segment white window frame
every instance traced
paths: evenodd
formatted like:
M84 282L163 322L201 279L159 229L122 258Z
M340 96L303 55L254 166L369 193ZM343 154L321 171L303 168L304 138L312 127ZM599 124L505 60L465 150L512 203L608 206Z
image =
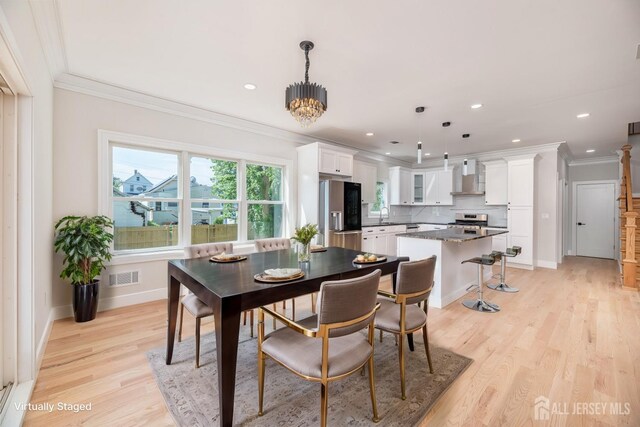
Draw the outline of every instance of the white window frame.
M294 206L291 189L294 187L293 160L248 152L228 150L202 145L98 129L98 213L112 218L113 185L112 180L112 146L122 146L135 149L175 153L179 157L178 174L178 182L183 184L178 190L178 199L181 204L179 221L180 227L179 242L177 246L119 251L113 251L114 256L111 265L152 260L172 259L183 255L183 248L189 245L191 240L191 202L200 200L190 198L190 181L183 178L190 169L190 157L205 157L217 159L237 161L239 166L237 177L238 181L239 217L238 223L239 233L238 241L234 241L234 246L240 249L252 247L254 242L247 240L247 206L244 170L247 163L281 167L283 172L282 185L282 201L269 203L283 204L283 235L290 235L294 222ZM145 201L169 201L162 198L146 198ZM125 200L132 201L133 197L126 197Z
M243 176L242 186L245 203L243 215L245 219L244 228L245 238L248 238L248 205L258 205L262 204L269 205L283 205L283 218L285 214L284 189L285 185L284 181L285 175L284 167L277 165L269 164L262 161L248 161L244 160L242 171L246 171L246 167L248 163L252 165L274 167L281 167L282 169L281 194L282 196L280 201L263 200L248 200L246 188L246 178ZM283 232L286 232L283 223Z
M389 181L384 179L380 179L375 181L376 187L376 194L377 192L377 186L378 182L384 183L385 188L384 192L385 194L385 200L388 203L382 206L389 209L389 185L390 187ZM367 216L370 218L380 218L380 211L376 211L372 210L374 203L369 203L367 207L367 212L368 210ZM391 214L387 214L387 217Z

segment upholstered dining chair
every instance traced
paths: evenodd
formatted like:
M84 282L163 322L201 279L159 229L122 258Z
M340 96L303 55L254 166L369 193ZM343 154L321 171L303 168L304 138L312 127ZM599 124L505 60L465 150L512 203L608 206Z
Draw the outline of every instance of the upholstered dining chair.
M433 369L428 340L427 327L428 299L432 289L436 262L436 255L429 258L415 261L401 262L398 267L395 294L380 290L378 300L380 307L375 319L376 328L396 335L398 345L402 400L406 399L405 384L404 339L406 335L422 329L424 344L430 372L433 373ZM417 305L422 302L422 309Z
M179 318L178 342L181 342L182 336L182 329L184 312L185 308L191 314L195 317L196 326L195 327L195 344L196 348L195 361L196 368L199 368L200 336L201 319L208 317L213 315L213 310L193 294L189 293L181 299ZM190 259L197 258L206 258L223 253L233 253L233 243L208 243L189 246L185 248L185 257ZM250 310L250 317L251 337L253 337L254 331L254 317L253 310ZM246 324L246 317L247 313L245 310L244 315Z
M259 415L263 414L265 366L267 356L304 379L321 383L321 427L327 426L328 383L343 378L359 370L368 364L370 393L373 412L373 421L377 423L378 417L375 393L374 366L374 319L378 308L377 293L381 271L377 270L367 275L352 279L322 282L317 302L317 314L302 320L297 323L276 312L263 307L258 310L258 357ZM264 336L264 316L265 312L288 326L277 330ZM368 327L367 337L359 331Z
M287 249L291 249L291 240L286 238L271 238L267 239L259 239L255 240L255 250L258 252L266 252ZM296 316L295 309L295 299L291 299L292 309L292 317L294 321ZM312 312L315 313L314 294L311 294L311 302ZM286 309L286 301L282 301L283 309ZM273 328L275 329L276 325L276 321L274 317L273 322ZM274 303L274 310L276 309L276 305Z

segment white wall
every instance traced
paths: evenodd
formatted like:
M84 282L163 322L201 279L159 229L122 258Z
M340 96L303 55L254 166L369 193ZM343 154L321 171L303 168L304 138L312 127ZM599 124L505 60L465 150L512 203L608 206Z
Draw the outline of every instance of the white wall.
M35 26L29 1L2 1L1 6L17 44L20 63L33 99L33 130L34 134L33 157L33 208L35 220L33 231L36 243L34 248L33 257L35 261L33 268L34 294L33 308L35 313L34 340L36 345L41 342L47 326L51 305L52 283L52 252L53 230L52 201L52 133L53 123L52 116L53 88L52 81Z
M98 214L98 176L97 169L98 153L97 130L101 129L223 149L255 153L292 160L294 165L291 174L296 175L296 143L258 134L105 99L61 89L54 89L54 173L53 180L54 192L53 215L56 219L68 214L93 215ZM139 269L141 284L117 288L108 288L103 276L100 299L100 309L128 302L133 302L166 297L167 279L167 265L165 260L110 266L106 274ZM69 314L68 307L71 302L71 286L58 278L62 259L56 255L53 274L54 305L58 317ZM295 198L296 188L290 189ZM68 188L76 188L72 193Z

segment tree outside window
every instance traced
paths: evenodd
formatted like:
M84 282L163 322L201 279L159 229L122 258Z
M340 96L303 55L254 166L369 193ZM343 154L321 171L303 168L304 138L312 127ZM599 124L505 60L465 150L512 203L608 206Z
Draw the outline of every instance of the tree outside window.
M388 207L387 192L387 183L379 180L376 184L376 198L374 203L370 205L369 210L370 215L380 215L380 210L384 207Z

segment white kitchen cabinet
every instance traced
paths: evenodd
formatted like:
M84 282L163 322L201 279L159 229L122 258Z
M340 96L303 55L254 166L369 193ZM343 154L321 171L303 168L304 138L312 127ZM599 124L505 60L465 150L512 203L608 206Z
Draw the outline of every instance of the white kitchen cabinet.
M534 246L533 237L533 223L535 170L534 165L536 155L526 156L527 157L507 158L508 186L508 204L507 210L508 228L507 247L520 246L522 250L521 254L508 260L510 264L533 266L534 262L533 250Z
M387 249L387 242L388 238L387 234L380 234L375 236L373 253L378 254L382 254L386 255Z
M411 204L416 205L423 205L425 202L425 172L411 172Z
M361 183L362 203L375 203L376 199L377 171L376 166L368 163L358 161L354 161L353 166L353 171L352 182L356 182Z
M505 252L507 247L507 238L508 234L500 234L502 235L492 236L492 251L496 251ZM506 231L505 229L499 228L494 228L488 227L483 229L489 230Z
M411 171L408 169L400 167L391 167L389 170L389 205L411 205Z
M453 205L453 197L451 193L453 190L453 173L452 168L446 171L442 170L428 170L424 172L425 200L424 204L430 206L438 206Z
M508 161L508 205L515 206L533 206L534 184L534 158L512 160Z
M494 162L488 162L484 163L485 167L485 205L507 205L508 201L508 167L506 162L502 161L496 161Z
M371 253L375 252L375 237L377 236L371 235L365 235L363 234L361 247L361 251L364 253Z
M402 233L406 232L406 226L402 225L382 225L384 226L367 227L363 227L362 240L362 244L361 249L363 253L365 252L374 253L380 255L386 255L395 256L397 252L397 239L396 235Z
M324 174L344 176L352 176L353 172L353 155L335 150L321 147L319 149L319 173Z

